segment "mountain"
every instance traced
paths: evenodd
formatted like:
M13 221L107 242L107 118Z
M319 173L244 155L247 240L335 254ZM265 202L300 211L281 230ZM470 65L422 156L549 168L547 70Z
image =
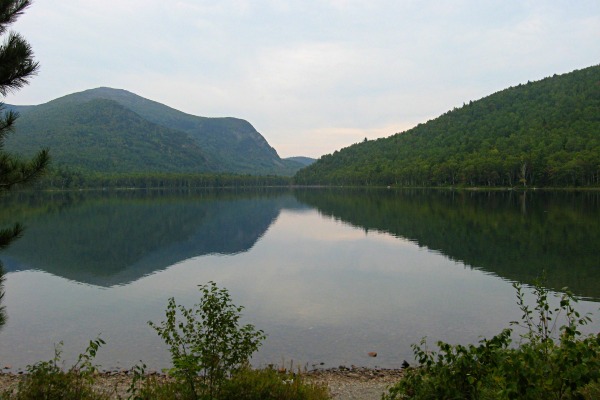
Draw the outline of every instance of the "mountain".
M163 171L170 172L202 170L213 171L217 168L208 161L206 154L196 142L183 132L159 126L144 119L134 112L113 101L104 99L95 99L81 103L49 104L25 109L16 108L22 116L17 120L16 132L7 141L7 149L29 156L40 148L51 148L53 163L90 171L110 172L143 171L154 172Z
M42 147L50 148L54 164L90 172L223 172L256 174L292 175L302 165L281 159L260 133L247 121L235 118L208 118L191 115L120 89L97 88L65 96L38 106L6 106L21 113L16 125L17 134L12 135L6 142L7 150L27 155Z
M308 157L301 156L298 156L294 157L288 157L283 160L295 162L300 164L304 167L313 164L316 160L316 159Z
M299 171L295 177L296 184L432 186L596 186L600 185L600 65L505 89L480 100L471 102L407 131L385 138L356 144L322 157L315 163Z

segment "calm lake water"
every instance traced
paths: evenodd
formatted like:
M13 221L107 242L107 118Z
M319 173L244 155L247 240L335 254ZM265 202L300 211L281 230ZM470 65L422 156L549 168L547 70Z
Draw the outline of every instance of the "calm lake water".
M331 367L341 365L399 367L404 359L412 360L411 345L424 337L456 343L473 343L496 334L520 316L511 282L530 283L545 269L549 288L558 290L568 285L581 299L579 311L595 313L594 323L586 327L585 332L600 332L600 192L552 192L404 191L278 190L258 192L227 190L213 192L163 192L157 191L75 192L30 195L24 193L2 199L2 224L20 221L28 227L24 237L0 254L6 273L4 304L9 319L0 331L0 366L11 365L14 370L53 356L54 344L63 341L65 358L70 361L99 335L107 342L95 360L106 368L128 368L140 360L155 369L169 366L169 352L146 321L162 321L169 296L190 307L199 299L197 285L212 281L229 290L236 304L245 306L244 319L269 334L253 361L256 365L277 364ZM368 357L367 352L378 352L377 358Z

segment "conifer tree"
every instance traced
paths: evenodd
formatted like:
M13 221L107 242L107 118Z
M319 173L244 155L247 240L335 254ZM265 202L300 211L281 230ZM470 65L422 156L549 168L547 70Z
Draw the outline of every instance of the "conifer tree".
M18 18L31 3L31 0L0 0L0 35L6 36L0 47L0 93L2 97L21 88L28 83L29 78L38 72L39 63L34 61L33 52L29 44L20 34L13 32L7 32L7 28ZM4 103L0 102L0 194L9 190L15 185L30 182L44 171L49 161L49 155L47 150L42 150L30 160L22 160L4 151L4 143L6 138L13 130L15 122L18 117L18 113L11 110L6 110ZM21 234L22 228L20 224L16 224L12 227L0 230L0 249L5 248L13 240Z
M4 97L8 94L21 88L28 83L29 78L36 74L40 64L34 60L33 52L28 42L19 34L11 31L7 32L7 28L31 5L31 0L0 0L0 35L5 36L4 40L0 45L0 96ZM29 160L22 160L4 151L4 143L6 138L13 130L18 113L11 110L6 110L4 103L0 102L0 195L11 189L14 185L28 183L43 173L49 161L48 150L42 150ZM0 230L0 250L6 247L23 232L23 227L17 222L12 227ZM2 289L3 269L0 262L0 302L4 294ZM3 307L0 307L0 327L5 322L5 313Z

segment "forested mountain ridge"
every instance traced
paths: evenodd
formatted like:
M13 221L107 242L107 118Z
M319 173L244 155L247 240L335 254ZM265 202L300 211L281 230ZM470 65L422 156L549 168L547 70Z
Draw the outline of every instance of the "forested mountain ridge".
M299 171L294 178L297 184L424 186L449 185L486 186L600 186L600 65L509 88L452 110L437 118L404 132L385 138L356 144L322 157L315 163Z
M98 171L110 173L129 171L168 172L184 171L188 172L200 169L213 171L215 167L209 164L202 149L183 132L165 128L149 122L130 110L111 100L96 99L83 103L75 103L31 109L19 110L21 115L17 125L17 132L7 140L7 147L12 151L28 155L39 148L50 148L54 164L86 171Z
M83 171L115 173L144 172L228 172L233 173L290 175L300 168L301 164L282 160L277 153L249 122L235 118L210 118L191 115L120 89L98 88L68 95L38 106L8 106L21 114L16 127L18 134L11 136L7 142L7 149L25 155L41 147L49 147L55 164Z

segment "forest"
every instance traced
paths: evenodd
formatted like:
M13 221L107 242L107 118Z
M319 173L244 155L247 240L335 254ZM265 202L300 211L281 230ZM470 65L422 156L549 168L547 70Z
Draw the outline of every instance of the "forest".
M587 68L506 89L477 101L472 101L407 131L377 140L366 140L322 157L315 163L299 171L294 178L295 183L301 185L409 186L541 187L581 187L600 186L600 65Z
M51 169L34 184L35 189L56 189L60 190L69 189L112 188L166 189L171 188L183 189L202 188L253 187L289 186L292 178L286 176L238 174L232 173L197 173L149 172L115 173L93 172L60 166Z

